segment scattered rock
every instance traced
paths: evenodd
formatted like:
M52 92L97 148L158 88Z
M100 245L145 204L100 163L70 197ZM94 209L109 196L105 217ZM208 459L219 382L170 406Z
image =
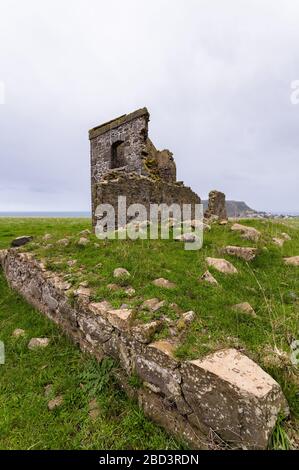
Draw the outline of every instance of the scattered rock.
M280 234L282 235L281 236L287 241L291 241L292 239L290 235L284 232Z
M78 242L78 245L81 246L85 246L89 244L90 242L87 238L83 237L81 237Z
M199 241L199 238L196 234L191 232L192 233L185 233L174 238L175 241L181 241L187 243L193 243Z
M47 235L46 233L43 237L43 240L46 241L50 240L52 237L52 235L47 233Z
M88 405L89 411L89 413L88 413L91 419L93 420L97 419L100 414L100 411L99 406L95 397L94 399L90 401Z
M284 239L279 238L275 237L272 238L273 243L280 247L284 247L283 246L286 240Z
M65 246L65 247L69 245L69 240L66 238L62 239L61 239L57 241L57 243L58 245Z
M35 349L40 348L44 348L48 346L50 341L49 338L32 338L29 343L28 346L28 348L32 350Z
M248 302L242 302L244 303L237 304L232 307L233 310L239 312L249 315L254 318L257 318L257 314L256 313L252 307Z
M132 297L136 294L136 290L132 287L130 287L132 286L128 287L125 289L125 293L126 293L128 297Z
M253 241L257 242L259 239L261 235L261 232L256 229L252 227L250 227L246 226L236 223L232 225L231 230L234 231L240 231L242 235L243 238Z
M14 330L12 334L13 337L21 337L25 335L25 330L23 329L18 328Z
M112 283L111 283L107 285L107 288L112 291L116 291L121 290L121 288L118 284Z
M211 284L218 285L218 282L211 273L210 273L208 269L200 278L201 281L203 281L207 282Z
M209 231L211 230L211 226L206 222L208 221L203 221L199 219L195 219L189 220L188 219L183 221L183 225L186 227L187 226L195 230L196 229L202 228L205 231Z
M68 262L67 260L67 265L70 267L72 267L76 265L77 264L77 260L69 260Z
M224 226L222 225L227 225L228 224L228 220L227 219L225 220L221 220L219 221L219 225Z
M294 256L292 257L284 258L284 260L285 264L293 266L299 266L299 256Z
M11 246L14 247L19 247L24 245L32 241L33 237L31 236L21 236L19 237L18 237L13 240L12 239Z
M152 298L152 299L145 300L141 306L141 309L144 309L149 310L153 312L155 312L162 308L167 303L164 301L160 301L160 300L156 298Z
M220 272L226 274L237 274L238 272L237 270L231 263L224 259L206 257L206 261L208 265L209 266L214 268Z
M51 411L60 406L63 404L63 396L60 395L60 396L55 397L54 399L49 401L48 403L48 407L49 411Z
M224 253L229 255L238 257L245 260L246 261L251 261L255 258L257 254L257 250L256 248L248 247L230 246L226 246L222 251Z
M47 398L52 394L53 388L53 384L47 384L44 388L44 394L46 398L47 396Z
M176 284L164 278L160 278L156 279L151 283L158 287L166 288L168 289L177 287L176 286Z
M116 268L113 273L113 276L116 278L126 278L130 277L130 273L124 268Z
M182 316L183 320L188 324L192 322L194 321L192 320L194 320L196 316L194 311L188 311L182 314Z
M83 237L90 235L91 235L91 231L88 229L86 229L82 231L78 234Z

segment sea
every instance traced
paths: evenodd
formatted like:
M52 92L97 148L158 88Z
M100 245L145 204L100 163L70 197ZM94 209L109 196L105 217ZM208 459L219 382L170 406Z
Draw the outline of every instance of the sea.
M4 217L27 218L91 218L91 213L87 211L78 212L72 211L66 212L68 211L62 212L51 212L42 211L38 212L0 212L0 217Z

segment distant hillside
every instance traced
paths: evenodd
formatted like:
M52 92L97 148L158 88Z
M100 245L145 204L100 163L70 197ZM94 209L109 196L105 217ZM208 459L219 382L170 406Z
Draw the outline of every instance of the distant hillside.
M226 205L228 217L247 217L258 213L255 210L250 208L245 202L241 201L228 201L230 200L226 201ZM208 201L206 200L201 201L203 202L204 209L205 211L208 206Z

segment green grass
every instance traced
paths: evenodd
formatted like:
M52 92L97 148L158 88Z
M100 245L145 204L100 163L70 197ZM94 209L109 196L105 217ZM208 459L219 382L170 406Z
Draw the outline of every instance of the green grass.
M158 240L119 241L115 240L99 241L94 235L89 236L90 244L85 247L78 247L79 231L90 227L88 219L0 219L0 248L6 248L15 236L27 234L35 237L32 243L26 246L25 250L31 250L41 259L46 260L48 268L64 274L75 288L83 281L87 281L93 292L93 299L97 301L107 299L117 308L124 302L137 310L143 300L155 297L168 302L162 313L175 321L177 317L168 305L175 301L183 311L192 310L196 313L196 320L181 333L177 356L183 359L196 358L223 347L237 347L257 362L281 384L289 402L292 414L292 429L296 429L299 416L298 383L298 371L289 361L291 341L299 338L299 302L293 300L293 293L299 296L299 283L298 268L284 265L283 256L299 255L299 221L245 220L244 224L256 227L262 232L261 240L256 244L242 239L239 234L232 232L229 225L225 226L213 225L212 231L205 233L203 249L198 251L186 251L183 244L174 241ZM205 261L206 256L220 257L220 248L227 245L256 246L260 253L254 262L248 263L225 255L239 270L239 275L226 276L210 269L220 286L216 287L197 281L207 268ZM246 301L250 303L257 313L257 319L233 311L231 307L235 304ZM124 289L111 293L106 284L118 282L124 287L130 284L136 291L134 298L127 298ZM150 281L162 276L176 283L176 289L167 290L155 287ZM125 267L131 274L130 279L122 282L113 279L113 270L117 267ZM286 232L293 238L280 248L273 244L272 237L280 236L281 232ZM137 315L138 321L149 321L152 317L149 313L138 311ZM71 238L68 247L57 246L56 241L65 237ZM50 232L53 238L45 243L40 236ZM159 333L159 337L167 337L169 330L165 328ZM76 266L67 266L67 261L77 259ZM50 243L52 248L45 247Z
M0 365L0 449L145 449L181 449L178 443L144 416L143 412L119 390L113 379L111 371L115 366L109 358L100 364L91 357L80 352L60 331L55 325L28 305L19 295L9 289L2 273L0 273L0 339L5 343L6 357L5 365ZM33 351L28 350L28 343L31 337L50 337L50 345L45 349ZM58 395L62 395L64 399L63 405L53 411L49 411L47 407L48 401ZM93 421L89 415L89 402L94 399L98 400L99 416ZM17 338L11 336L15 328L23 328L26 332L26 336ZM52 390L49 397L45 397L45 387L52 383ZM12 226L4 231L13 231Z

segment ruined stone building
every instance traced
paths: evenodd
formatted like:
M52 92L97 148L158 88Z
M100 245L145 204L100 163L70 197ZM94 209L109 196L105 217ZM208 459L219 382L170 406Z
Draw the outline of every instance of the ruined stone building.
M149 111L144 107L130 114L124 115L94 128L89 131L89 136L91 147L91 169L92 213L93 225L96 225L95 209L100 204L111 204L117 210L118 195L125 195L127 199L127 206L136 203L142 204L149 210L150 203L159 204L164 203L170 205L175 203L180 205L187 204L195 205L201 202L200 197L189 188L176 180L176 167L172 153L168 150L158 151L148 136Z

